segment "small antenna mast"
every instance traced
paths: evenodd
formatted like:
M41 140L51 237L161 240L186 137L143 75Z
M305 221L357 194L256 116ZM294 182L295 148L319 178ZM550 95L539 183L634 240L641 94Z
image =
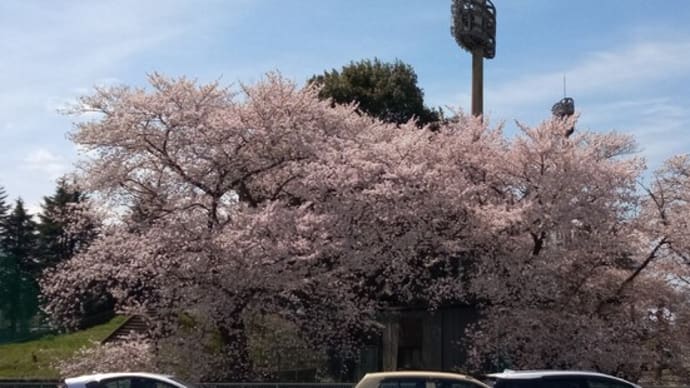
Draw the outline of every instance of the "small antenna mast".
M563 99L557 102L553 105L551 110L553 115L558 118L564 119L571 116L575 113L574 106L574 99L567 97L566 80L566 76L567 75L563 74L563 92L564 96ZM567 138L573 133L575 128L572 127L565 132L565 137Z
M567 96L566 91L566 76L564 73L563 78L563 92L564 98Z

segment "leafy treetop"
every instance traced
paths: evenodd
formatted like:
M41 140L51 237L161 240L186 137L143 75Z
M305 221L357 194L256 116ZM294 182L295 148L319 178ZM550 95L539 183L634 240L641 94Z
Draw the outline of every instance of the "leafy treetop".
M308 82L317 84L321 87L319 98L330 98L334 103L345 104L356 102L360 111L380 119L386 122L402 124L413 118L417 120L419 125L425 125L439 120L441 113L428 108L424 105L423 92L417 85L417 75L411 66L398 60L392 63L382 62L378 59L353 62L343 67L340 71L334 69L312 77Z

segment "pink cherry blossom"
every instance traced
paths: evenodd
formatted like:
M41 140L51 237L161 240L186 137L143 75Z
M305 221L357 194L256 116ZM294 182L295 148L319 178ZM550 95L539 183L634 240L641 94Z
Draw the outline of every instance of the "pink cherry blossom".
M680 366L689 353L680 338L688 339L685 283L690 246L687 224L690 162L686 156L671 159L646 190L639 185L645 174L644 161L634 155L634 140L623 134L579 131L567 138L562 136L577 118L550 120L508 138L501 129L460 113L437 131L421 130L412 122L396 127L356 113L356 106L334 106L318 99L316 88L301 88L274 73L255 85L242 85L237 92L216 84L201 85L186 78L170 79L154 73L149 90L114 86L84 98L75 113L96 112L96 120L78 122L70 138L87 152L80 166L80 183L116 211L96 242L87 250L47 275L42 284L47 314L66 328L75 323L86 295L109 293L115 297L121 310L143 314L151 320L153 349L174 345L181 356L204 361L215 355L208 376L243 380L255 372L248 350L246 318L253 314L279 317L298 326L303 340L315 349L337 351L343 359L355 358L362 343L381 332L380 309L390 306L419 305L432 309L447 304L472 304L484 313L467 334L472 357L464 368L478 368L489 360L519 368L575 367L596 369L636 378L643 372ZM182 314L195 323L188 333L180 323Z

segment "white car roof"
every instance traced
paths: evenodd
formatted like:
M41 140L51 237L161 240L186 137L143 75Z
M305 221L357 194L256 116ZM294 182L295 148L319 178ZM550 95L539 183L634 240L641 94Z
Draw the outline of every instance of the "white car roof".
M83 387L86 383L110 379L128 377L137 377L161 380L162 381L177 387L180 388L187 388L182 384L171 377L173 376L152 373L138 372L120 372L116 373L104 373L85 375L64 379L65 384L70 388L75 387Z
M507 370L503 372L488 374L487 377L501 379L531 379L552 376L581 376L602 377L612 379L638 387L638 385L617 377L597 372L587 371L559 370L527 370L519 371Z
M386 379L403 378L439 379L453 379L457 380L470 381L480 386L487 386L483 383L470 376L456 373L429 371L390 371L388 372L383 372L367 373L359 382L356 386L358 388L378 387L378 383L382 380Z

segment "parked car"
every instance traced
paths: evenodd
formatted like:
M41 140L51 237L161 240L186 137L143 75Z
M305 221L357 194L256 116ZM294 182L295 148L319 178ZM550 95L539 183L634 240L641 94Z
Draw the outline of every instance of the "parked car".
M178 380L171 376L148 373L110 373L85 375L64 379L63 388L191 388L191 385Z
M489 384L496 388L641 388L640 386L625 380L612 376L600 373L580 371L561 371L555 370L533 371L514 371L508 370L501 373L488 374Z
M425 371L398 371L394 372L382 372L366 374L358 383L354 388L490 388L485 384L469 376L460 374Z

